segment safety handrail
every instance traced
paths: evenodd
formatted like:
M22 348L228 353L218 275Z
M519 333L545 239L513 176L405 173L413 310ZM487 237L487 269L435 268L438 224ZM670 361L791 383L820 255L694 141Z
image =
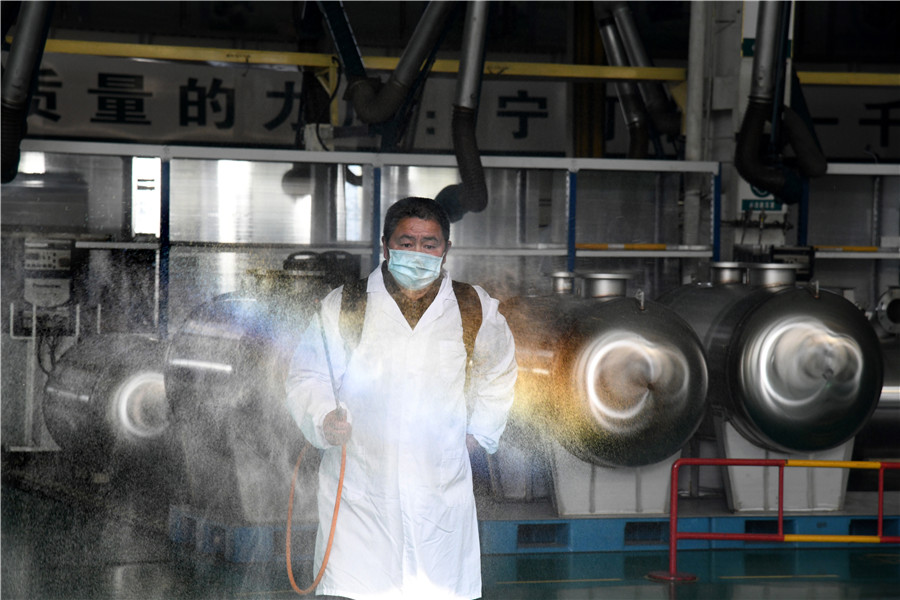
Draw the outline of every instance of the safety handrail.
M884 473L886 469L900 469L900 462L870 461L839 461L784 459L725 459L703 458L680 458L673 463L670 487L669 544L669 572L657 571L648 574L649 579L672 582L697 580L695 575L677 572L677 542L681 539L706 540L727 540L769 542L817 542L900 543L900 536L885 536L883 523L884 517ZM682 465L742 466L778 467L778 517L776 534L756 533L746 533L678 532L678 472ZM831 535L809 534L784 534L784 498L784 467L808 467L866 469L878 470L878 508L877 535Z

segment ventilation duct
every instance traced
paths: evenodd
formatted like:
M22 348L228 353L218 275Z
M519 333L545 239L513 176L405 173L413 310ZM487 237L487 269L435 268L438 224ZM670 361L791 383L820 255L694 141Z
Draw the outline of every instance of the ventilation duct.
M819 177L827 171L827 162L811 130L799 115L783 104L785 47L791 2L760 2L750 95L737 141L735 166L742 177L750 184L775 195L783 202L790 204L799 202L803 195L804 177ZM796 152L798 172L782 165L779 154L781 130L785 140ZM772 123L768 144L763 130L767 121Z
M394 71L386 83L382 84L380 79L367 77L358 48L347 18L342 2L318 2L330 29L346 74L348 83L344 98L351 102L358 117L367 124L383 123L393 117L408 95L425 59L439 38L443 25L455 5L452 1L434 1L428 3L417 26Z
M15 35L10 50L3 76L2 87L2 128L2 182L7 183L14 179L18 171L21 141L27 133L27 117L29 108L33 82L40 64L48 32L54 2L32 1L34 2L22 2Z
M452 222L459 221L466 212L479 212L485 209L488 201L487 188L476 137L476 125L484 61L484 47L489 4L485 0L468 3L462 46L462 56L458 78L456 102L453 107L452 126L452 139L462 184L447 186L435 198L447 211Z
M617 81L614 85L626 125L629 132L629 143L628 158L647 158L647 144L649 140L649 131L645 111L637 85L630 81ZM627 54L618 32L614 21L606 8L606 3L600 2L594 4L597 10L597 15L599 31L608 61L612 66L629 66Z
M642 81L637 84L644 101L644 105L654 127L659 134L671 136L678 136L681 131L681 118L677 108L660 82ZM615 2L610 10L614 19L618 33L621 38L630 65L640 67L654 67L653 63L646 51L637 29L632 12L627 2Z

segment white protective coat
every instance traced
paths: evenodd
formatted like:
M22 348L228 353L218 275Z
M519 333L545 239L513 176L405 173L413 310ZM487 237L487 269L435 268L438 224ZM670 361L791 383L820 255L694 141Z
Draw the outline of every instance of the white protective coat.
M338 326L341 290L333 290L322 302L321 315L340 403L346 408L353 428L349 443L341 506L329 562L317 593L359 598L476 598L481 596L480 551L470 462L465 441L468 432L490 453L495 452L512 403L516 371L513 338L496 301L476 285L484 316L476 340L468 395L464 392L466 355L459 309L449 276L443 272L440 291L413 330L385 287L380 267L368 277L365 320L359 344L348 356ZM336 407L318 319L313 320L295 354L287 383L287 404L308 441L326 450L320 467L318 501L319 526L315 556L316 571L324 555L337 487L341 451L324 440L322 426L325 415Z

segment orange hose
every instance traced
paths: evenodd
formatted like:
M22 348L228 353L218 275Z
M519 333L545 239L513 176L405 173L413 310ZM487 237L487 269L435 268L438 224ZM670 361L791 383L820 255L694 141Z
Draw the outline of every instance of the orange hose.
M286 563L289 579L293 590L300 595L307 595L317 587L323 576L328 562L332 546L340 505L346 462L346 444L341 447L341 464L337 491L329 536L321 566L311 586L305 589L300 589L293 576L291 556L291 527L294 499L294 494L299 468L309 445L308 443L300 453L294 468L290 489L286 531Z

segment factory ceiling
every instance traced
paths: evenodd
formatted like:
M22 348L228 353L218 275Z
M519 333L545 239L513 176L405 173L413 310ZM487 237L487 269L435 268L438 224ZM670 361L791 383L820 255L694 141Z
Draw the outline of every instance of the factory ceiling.
M186 45L212 45L313 52L329 50L331 42L316 2L299 2L69 2L55 2L50 36L116 41L169 44L179 40ZM571 39L566 33L571 26L572 2L496 2L492 7L488 52L564 56ZM368 1L343 2L360 47L400 50L416 25L426 2ZM648 2L634 4L635 18L648 35L648 49L656 55L674 53L686 56L689 2ZM3 1L4 34L14 21L19 2ZM462 30L461 19L457 17L446 41L448 49L459 48Z
M329 52L333 47L316 2L217 1L209 2L125 2L55 1L50 38L262 49L309 52ZM869 65L879 68L900 67L900 38L894 34L900 29L900 2L797 2L796 6L795 59L807 63L846 64L851 71ZM564 62L571 51L576 21L591 8L591 2L503 2L492 2L487 52L494 55L539 56ZM417 23L426 1L353 1L343 2L359 47L391 54L401 51ZM656 61L686 60L690 3L683 1L630 2L648 53ZM4 39L13 29L21 2L2 1ZM459 49L463 20L457 18L442 47L448 53Z

